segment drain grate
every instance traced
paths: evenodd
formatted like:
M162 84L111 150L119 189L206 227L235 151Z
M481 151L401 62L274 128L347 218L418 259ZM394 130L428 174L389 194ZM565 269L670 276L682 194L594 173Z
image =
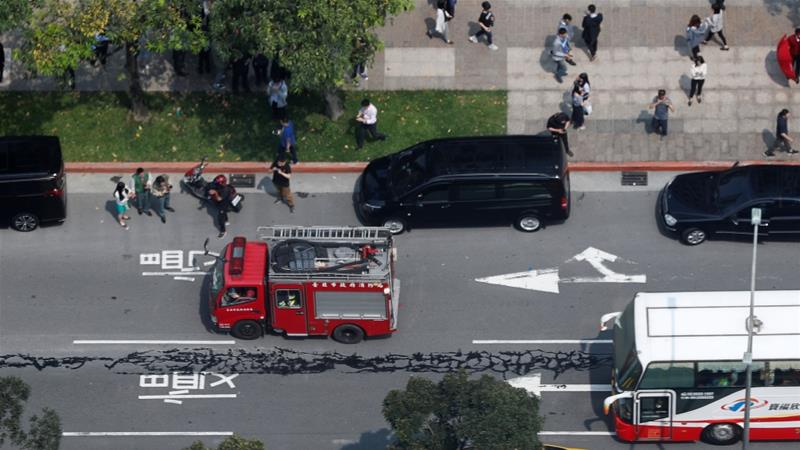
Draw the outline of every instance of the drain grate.
M647 186L648 179L647 172L622 172L622 176L621 181L622 186Z
M230 184L238 188L255 188L255 174L230 174Z

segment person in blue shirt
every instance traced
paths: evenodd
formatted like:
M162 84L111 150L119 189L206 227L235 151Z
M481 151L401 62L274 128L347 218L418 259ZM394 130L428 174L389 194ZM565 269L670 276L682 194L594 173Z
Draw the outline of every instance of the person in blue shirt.
M775 155L775 150L779 149L790 154L798 153L798 151L793 149L792 146L793 139L788 135L788 118L790 117L790 113L788 109L782 109L779 113L777 118L776 135L776 139L773 144L768 150L764 152L764 156L771 157Z
M298 164L296 142L296 138L294 128L294 124L287 117L280 118L281 128L278 132L280 139L280 143L276 157L285 152L291 154L292 164Z

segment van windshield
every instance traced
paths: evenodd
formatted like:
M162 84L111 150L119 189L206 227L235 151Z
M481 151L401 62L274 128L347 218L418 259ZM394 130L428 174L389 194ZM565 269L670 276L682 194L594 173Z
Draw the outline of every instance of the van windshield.
M416 147L400 153L394 157L391 170L391 188L394 195L400 197L412 190L424 182L428 171L428 159L427 154L422 148Z

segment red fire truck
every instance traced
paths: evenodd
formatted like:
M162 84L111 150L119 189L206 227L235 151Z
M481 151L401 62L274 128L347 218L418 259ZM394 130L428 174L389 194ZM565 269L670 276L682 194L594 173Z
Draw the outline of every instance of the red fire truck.
M237 339L254 339L267 332L283 333L287 336L325 335L347 344L360 342L365 336L386 335L396 331L399 300L399 281L393 277L396 254L389 229L377 227L312 227L274 226L258 228L258 240L249 241L242 237L235 237L219 256L211 274L209 308L211 321L221 330L229 330Z

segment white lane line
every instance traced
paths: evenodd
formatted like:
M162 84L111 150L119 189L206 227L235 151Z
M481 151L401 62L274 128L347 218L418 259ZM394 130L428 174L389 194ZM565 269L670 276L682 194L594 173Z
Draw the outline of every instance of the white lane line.
M189 281L194 282L195 280L196 279L192 277L176 276L173 278L176 280Z
M531 374L507 380L509 384L515 387L522 388L535 395L540 398L542 392L610 392L611 388L610 384L563 384L555 383L541 384L541 373Z
M205 272L196 272L198 271L188 272L181 271L179 272L142 272L142 276L177 276L190 275L205 276L209 274Z
M236 340L73 340L73 345L85 345L89 344L96 345L131 345L140 344L163 345L236 345Z
M113 437L136 436L233 436L233 431L215 431L193 432L182 432L177 432L62 432L62 437Z
M179 395L139 395L138 398L143 400L150 399L162 400L167 399L198 399L221 398L236 398L238 394L181 394Z
M565 435L588 436L612 436L616 434L614 432L600 431L544 431L537 433L540 435Z
M612 344L613 340L595 339L579 339L575 340L473 340L471 344L478 345L514 344Z

